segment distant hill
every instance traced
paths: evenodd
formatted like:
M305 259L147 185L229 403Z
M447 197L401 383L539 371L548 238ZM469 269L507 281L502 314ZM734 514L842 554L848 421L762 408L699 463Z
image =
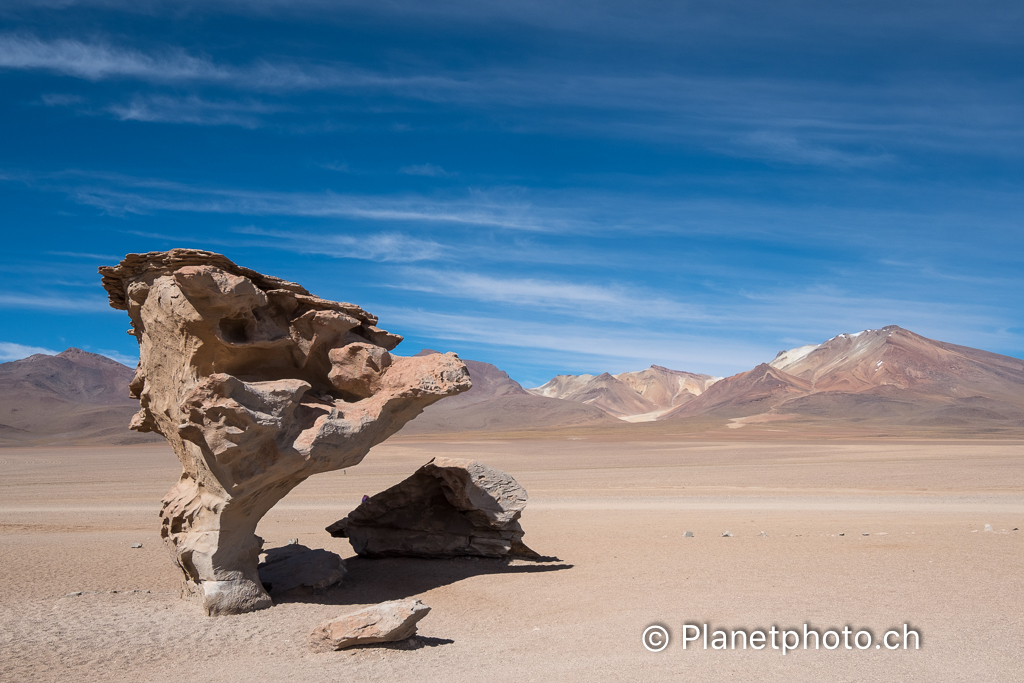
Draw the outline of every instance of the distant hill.
M468 392L438 401L402 429L401 435L451 434L465 432L517 432L580 427L625 428L624 422L658 422L661 430L682 428L700 431L768 422L774 431L784 426L792 435L799 425L937 428L976 432L1019 434L1024 425L1024 360L925 338L895 325L880 329L839 335L820 344L781 351L772 361L725 379L653 366L645 370L611 375L559 375L542 386L527 390L494 365L466 359L473 386ZM54 356L38 355L0 365L0 446L54 443L96 443L125 444L163 441L159 435L130 432L127 427L139 404L127 394L133 370L106 357L72 348Z
M605 412L594 407L533 395L495 366L484 362L465 360L473 385L470 390L462 394L446 398L430 406L418 417L400 431L402 435L475 431L514 431L609 424L613 424L617 421ZM426 355L438 352L426 349L416 355Z
M560 375L539 387L527 390L532 394L595 406L616 417L630 421L643 421L652 420L674 407L689 401L702 393L719 378L669 369L658 365L653 365L645 370L611 375L607 372L600 375Z
M719 381L698 397L660 417L665 420L706 415L737 418L760 414L791 415L812 418L926 426L989 425L1024 426L1024 360L925 338L895 325L880 329L839 335L825 342L780 352L772 362Z
M38 354L19 360L0 364L0 444L8 445L61 442L126 444L163 441L159 435L141 434L128 431L129 420L138 409L138 402L128 396L128 385L134 373L132 369L104 356L72 348L54 356Z

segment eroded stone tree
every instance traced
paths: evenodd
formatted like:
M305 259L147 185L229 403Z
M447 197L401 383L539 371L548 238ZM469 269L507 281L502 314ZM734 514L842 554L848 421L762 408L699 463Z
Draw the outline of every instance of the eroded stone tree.
M258 522L284 495L312 474L356 466L373 446L388 438L431 403L470 388L469 372L455 354L402 358L388 354L402 339L375 326L378 319L355 305L319 299L299 285L240 267L222 255L198 250L178 249L127 256L118 266L99 268L112 307L128 311L140 350L140 362L129 389L142 405L130 428L160 433L167 439L184 468L180 479L163 500L161 534L184 575L183 594L200 597L207 615L247 612L270 606L271 600L258 579L257 564L263 541L254 533Z

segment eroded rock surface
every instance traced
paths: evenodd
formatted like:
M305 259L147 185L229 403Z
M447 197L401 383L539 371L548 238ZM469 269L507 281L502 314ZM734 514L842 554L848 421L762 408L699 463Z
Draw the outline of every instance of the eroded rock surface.
M309 636L309 644L312 650L319 652L338 650L358 645L402 641L416 634L418 623L431 609L418 600L406 600L385 602L320 624Z
M471 383L464 364L453 353L404 359L389 354L402 339L375 326L378 319L357 306L317 298L301 286L238 266L219 253L177 248L171 251L129 255L117 266L99 268L113 308L127 310L140 348L140 362L129 389L142 406L130 425L135 431L160 433L167 439L184 468L181 478L163 500L161 534L184 574L183 593L200 597L208 614L238 613L268 607L272 602L258 579L257 564L263 541L254 534L259 519L281 498L310 475L357 465L372 446L388 438L435 400L467 390Z
M464 556L537 558L536 554L522 543L523 529L518 521L528 499L525 489L506 473L473 460L436 457L402 482L369 498L343 519L326 528L334 537L347 537L358 554L370 557L405 556L438 558Z

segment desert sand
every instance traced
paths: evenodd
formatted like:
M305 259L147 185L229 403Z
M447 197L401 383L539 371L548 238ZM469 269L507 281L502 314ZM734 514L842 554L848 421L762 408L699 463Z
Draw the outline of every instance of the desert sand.
M309 478L271 511L257 529L269 549L297 536L304 545L332 550L348 558L349 575L339 588L255 613L212 618L178 597L179 574L158 536L159 502L181 471L166 445L1 449L0 454L0 679L7 681L471 681L839 680L1024 681L1024 577L1024 486L1024 442L1018 440L882 439L763 441L738 437L734 439L659 435L607 438L584 432L534 439L398 436L375 448L359 467ZM355 559L346 539L332 539L323 528L343 517L361 498L398 482L435 455L474 458L512 474L531 494L522 519L526 542L549 561ZM921 634L921 649L755 650L682 650L683 622L733 629L836 628L871 629L875 638L906 623ZM318 623L375 602L416 597L432 608L413 642L321 654L309 652L305 637ZM666 626L673 640L663 652L648 652L640 635L652 623Z

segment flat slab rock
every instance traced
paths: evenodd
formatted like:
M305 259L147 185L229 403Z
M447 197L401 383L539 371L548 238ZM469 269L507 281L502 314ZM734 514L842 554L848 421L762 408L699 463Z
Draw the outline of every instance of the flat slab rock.
M332 536L348 538L358 555L370 557L404 556L438 558L465 556L538 558L537 554L522 543L523 530L518 520L528 500L526 490L506 473L470 459L434 458L402 482L369 498L343 519L326 528Z
M339 555L323 549L311 549L299 543L268 550L265 561L258 565L258 574L261 582L269 594L280 594L298 589L317 590L323 589L341 582L347 571L343 560Z
M355 646L404 640L416 634L418 623L431 609L418 600L406 600L385 602L320 624L311 633L308 640L311 649L316 652L326 652Z

